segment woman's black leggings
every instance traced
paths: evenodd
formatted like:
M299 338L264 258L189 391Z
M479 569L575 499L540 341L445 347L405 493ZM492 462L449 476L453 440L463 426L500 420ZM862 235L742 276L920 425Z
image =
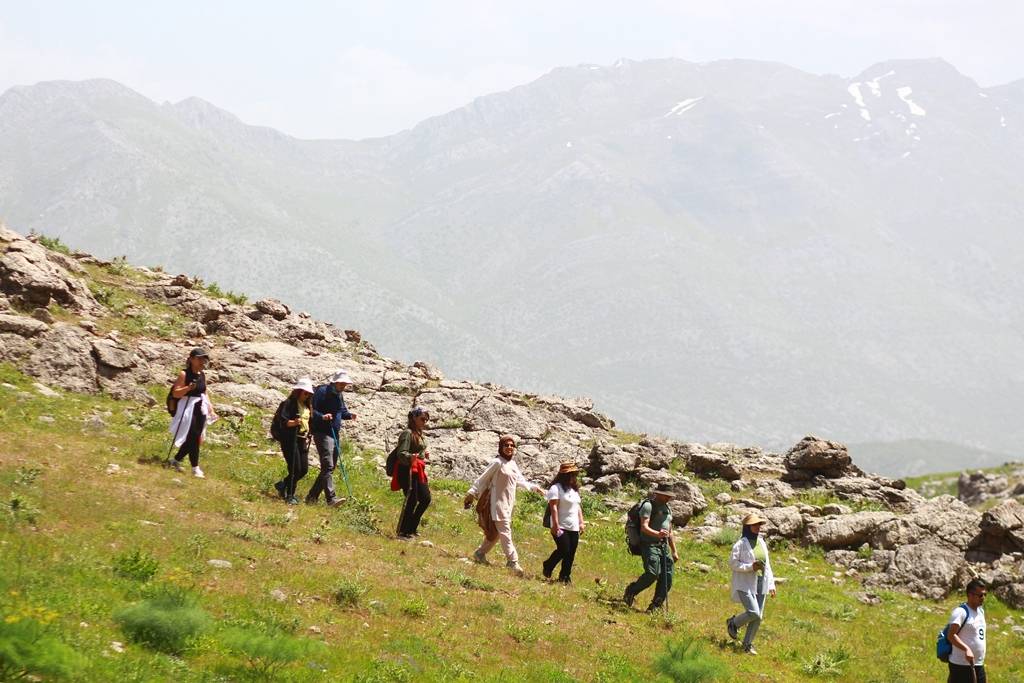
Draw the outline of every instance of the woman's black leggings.
M544 573L549 576L560 561L561 567L558 580L566 582L571 581L571 573L579 540L579 531L563 530L562 534L555 540L556 548L543 564Z
M431 494L427 483L421 481L415 476L411 482L408 473L403 480L400 472L399 483L405 495L405 499L398 526L398 535L412 535L417 533L418 527L423 514L431 502Z
M295 496L297 482L307 474L309 466L308 459L309 442L306 438L301 436L293 439L285 439L281 444L282 452L287 468L287 475L283 480L285 487L285 498Z
M186 439L175 456L175 460L181 462L187 454L192 467L197 467L199 463L200 438L206 423L206 417L202 412L202 401L198 401L194 404L191 422Z

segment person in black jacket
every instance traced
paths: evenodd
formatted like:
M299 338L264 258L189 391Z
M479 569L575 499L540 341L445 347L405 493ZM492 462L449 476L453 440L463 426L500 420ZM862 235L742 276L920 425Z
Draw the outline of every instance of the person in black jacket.
M280 444L287 469L286 477L274 485L281 497L293 506L299 502L295 495L297 482L305 476L308 471L309 432L308 427L311 410L311 400L314 390L310 379L302 378L295 384L280 414L282 432Z
M180 472L182 468L181 464L186 455L189 459L193 475L203 479L205 475L199 465L200 447L204 439L207 423L215 421L217 416L208 396L205 369L209 361L209 355L205 349L197 347L190 351L184 370L179 373L171 390L172 396L178 400L176 412L169 427L173 437L173 446L180 448L168 465Z
M353 383L346 371L340 370L332 376L329 383L316 387L312 400L312 417L310 421L310 429L318 454L321 471L306 497L306 504L315 504L319 499L320 494L324 492L327 505L334 507L342 502L336 495L332 474L340 456L339 436L342 420L353 420L357 417L347 409L342 392Z

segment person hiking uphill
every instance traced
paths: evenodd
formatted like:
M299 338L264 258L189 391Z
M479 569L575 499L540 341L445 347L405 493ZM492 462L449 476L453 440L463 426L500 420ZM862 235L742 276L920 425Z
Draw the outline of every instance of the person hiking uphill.
M478 563L487 564L486 555L500 539L506 558L506 565L516 576L523 576L525 572L519 564L517 551L512 540L511 529L512 512L515 504L517 486L543 495L545 491L542 487L527 480L514 460L516 446L514 437L505 434L498 441L498 455L472 485L463 501L464 508L468 509L476 499L487 499L487 504L478 506L478 520L484 530L484 539L479 547L473 552L473 559Z
M357 417L346 408L343 391L353 383L346 371L338 370L330 379L329 383L317 387L314 391L312 402L312 416L310 422L310 428L320 463L319 475L304 500L308 504L315 504L319 499L320 494L324 493L327 505L336 506L342 502L336 495L332 474L337 465L340 454L339 438L342 420L353 420Z
M651 493L648 500L641 505L639 511L641 538L641 555L643 562L644 573L626 587L623 597L624 604L631 607L637 595L651 585L656 583L655 593L646 611L650 613L662 607L666 601L672 586L674 563L679 560L672 533L672 514L667 503L676 495L667 485L660 484Z
M766 543L760 532L765 520L755 513L750 513L742 519L742 534L732 548L728 564L732 570L731 591L733 601L741 604L745 611L726 619L727 634L734 640L738 638L738 630L746 625L742 648L746 654L757 655L752 643L763 619L766 594L774 597L776 593L775 581Z
M295 495L297 482L308 473L309 431L308 427L311 413L311 401L314 390L310 378L301 378L294 386L281 411L281 435L280 444L287 470L286 476L274 485L279 495L291 505L299 504Z
M561 564L558 580L563 583L571 583L571 574L579 540L585 525L581 505L578 481L579 468L574 462L561 463L557 474L551 483L546 495L551 534L556 546L555 549L542 566L544 578L551 578L555 567Z
M947 683L986 683L987 679L984 666L986 651L986 630L985 611L983 605L987 592L986 584L979 579L973 579L966 585L966 611L962 606L958 606L952 611L949 622L948 638L953 647L948 663L949 672Z
M181 462L187 454L189 459L193 475L198 478L204 478L205 474L199 466L200 447L204 439L207 422L214 422L218 417L208 397L205 369L209 361L209 356L206 350L200 347L191 349L184 370L180 372L171 390L171 394L177 401L177 407L170 426L170 431L173 436L173 445L179 449L169 465L179 472L182 470Z
M432 501L426 474L426 464L429 457L426 440L423 435L429 416L428 411L418 406L407 414L407 428L400 434L397 446L397 461L392 480L392 490L402 490L405 497L397 528L398 538L409 539L418 535L418 526L423 514Z

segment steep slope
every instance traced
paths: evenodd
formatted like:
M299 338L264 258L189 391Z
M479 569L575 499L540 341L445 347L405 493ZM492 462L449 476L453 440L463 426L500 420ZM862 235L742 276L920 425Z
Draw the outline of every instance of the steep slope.
M0 211L26 229L66 225L58 234L74 245L199 273L259 297L274 292L326 319L351 321L394 352L433 360L452 371L545 391L560 389L592 395L634 427L687 438L745 440L782 448L810 429L864 442L925 437L1006 452L1019 444L1024 358L1024 246L1020 239L1024 98L1016 84L986 90L939 60L885 62L852 79L807 74L782 65L742 61L691 64L677 59L559 68L534 83L486 97L395 136L362 142L302 141L248 126L200 101L158 106L107 82L49 84L13 90L0 99Z

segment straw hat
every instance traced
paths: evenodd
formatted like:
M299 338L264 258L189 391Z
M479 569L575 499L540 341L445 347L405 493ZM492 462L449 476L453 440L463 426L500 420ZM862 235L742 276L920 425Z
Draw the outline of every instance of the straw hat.
M767 521L755 512L751 512L745 516L742 520L742 526L752 526L758 524L762 524Z
M579 467L573 462L564 462L560 464L558 472L560 474L575 473L579 471Z

